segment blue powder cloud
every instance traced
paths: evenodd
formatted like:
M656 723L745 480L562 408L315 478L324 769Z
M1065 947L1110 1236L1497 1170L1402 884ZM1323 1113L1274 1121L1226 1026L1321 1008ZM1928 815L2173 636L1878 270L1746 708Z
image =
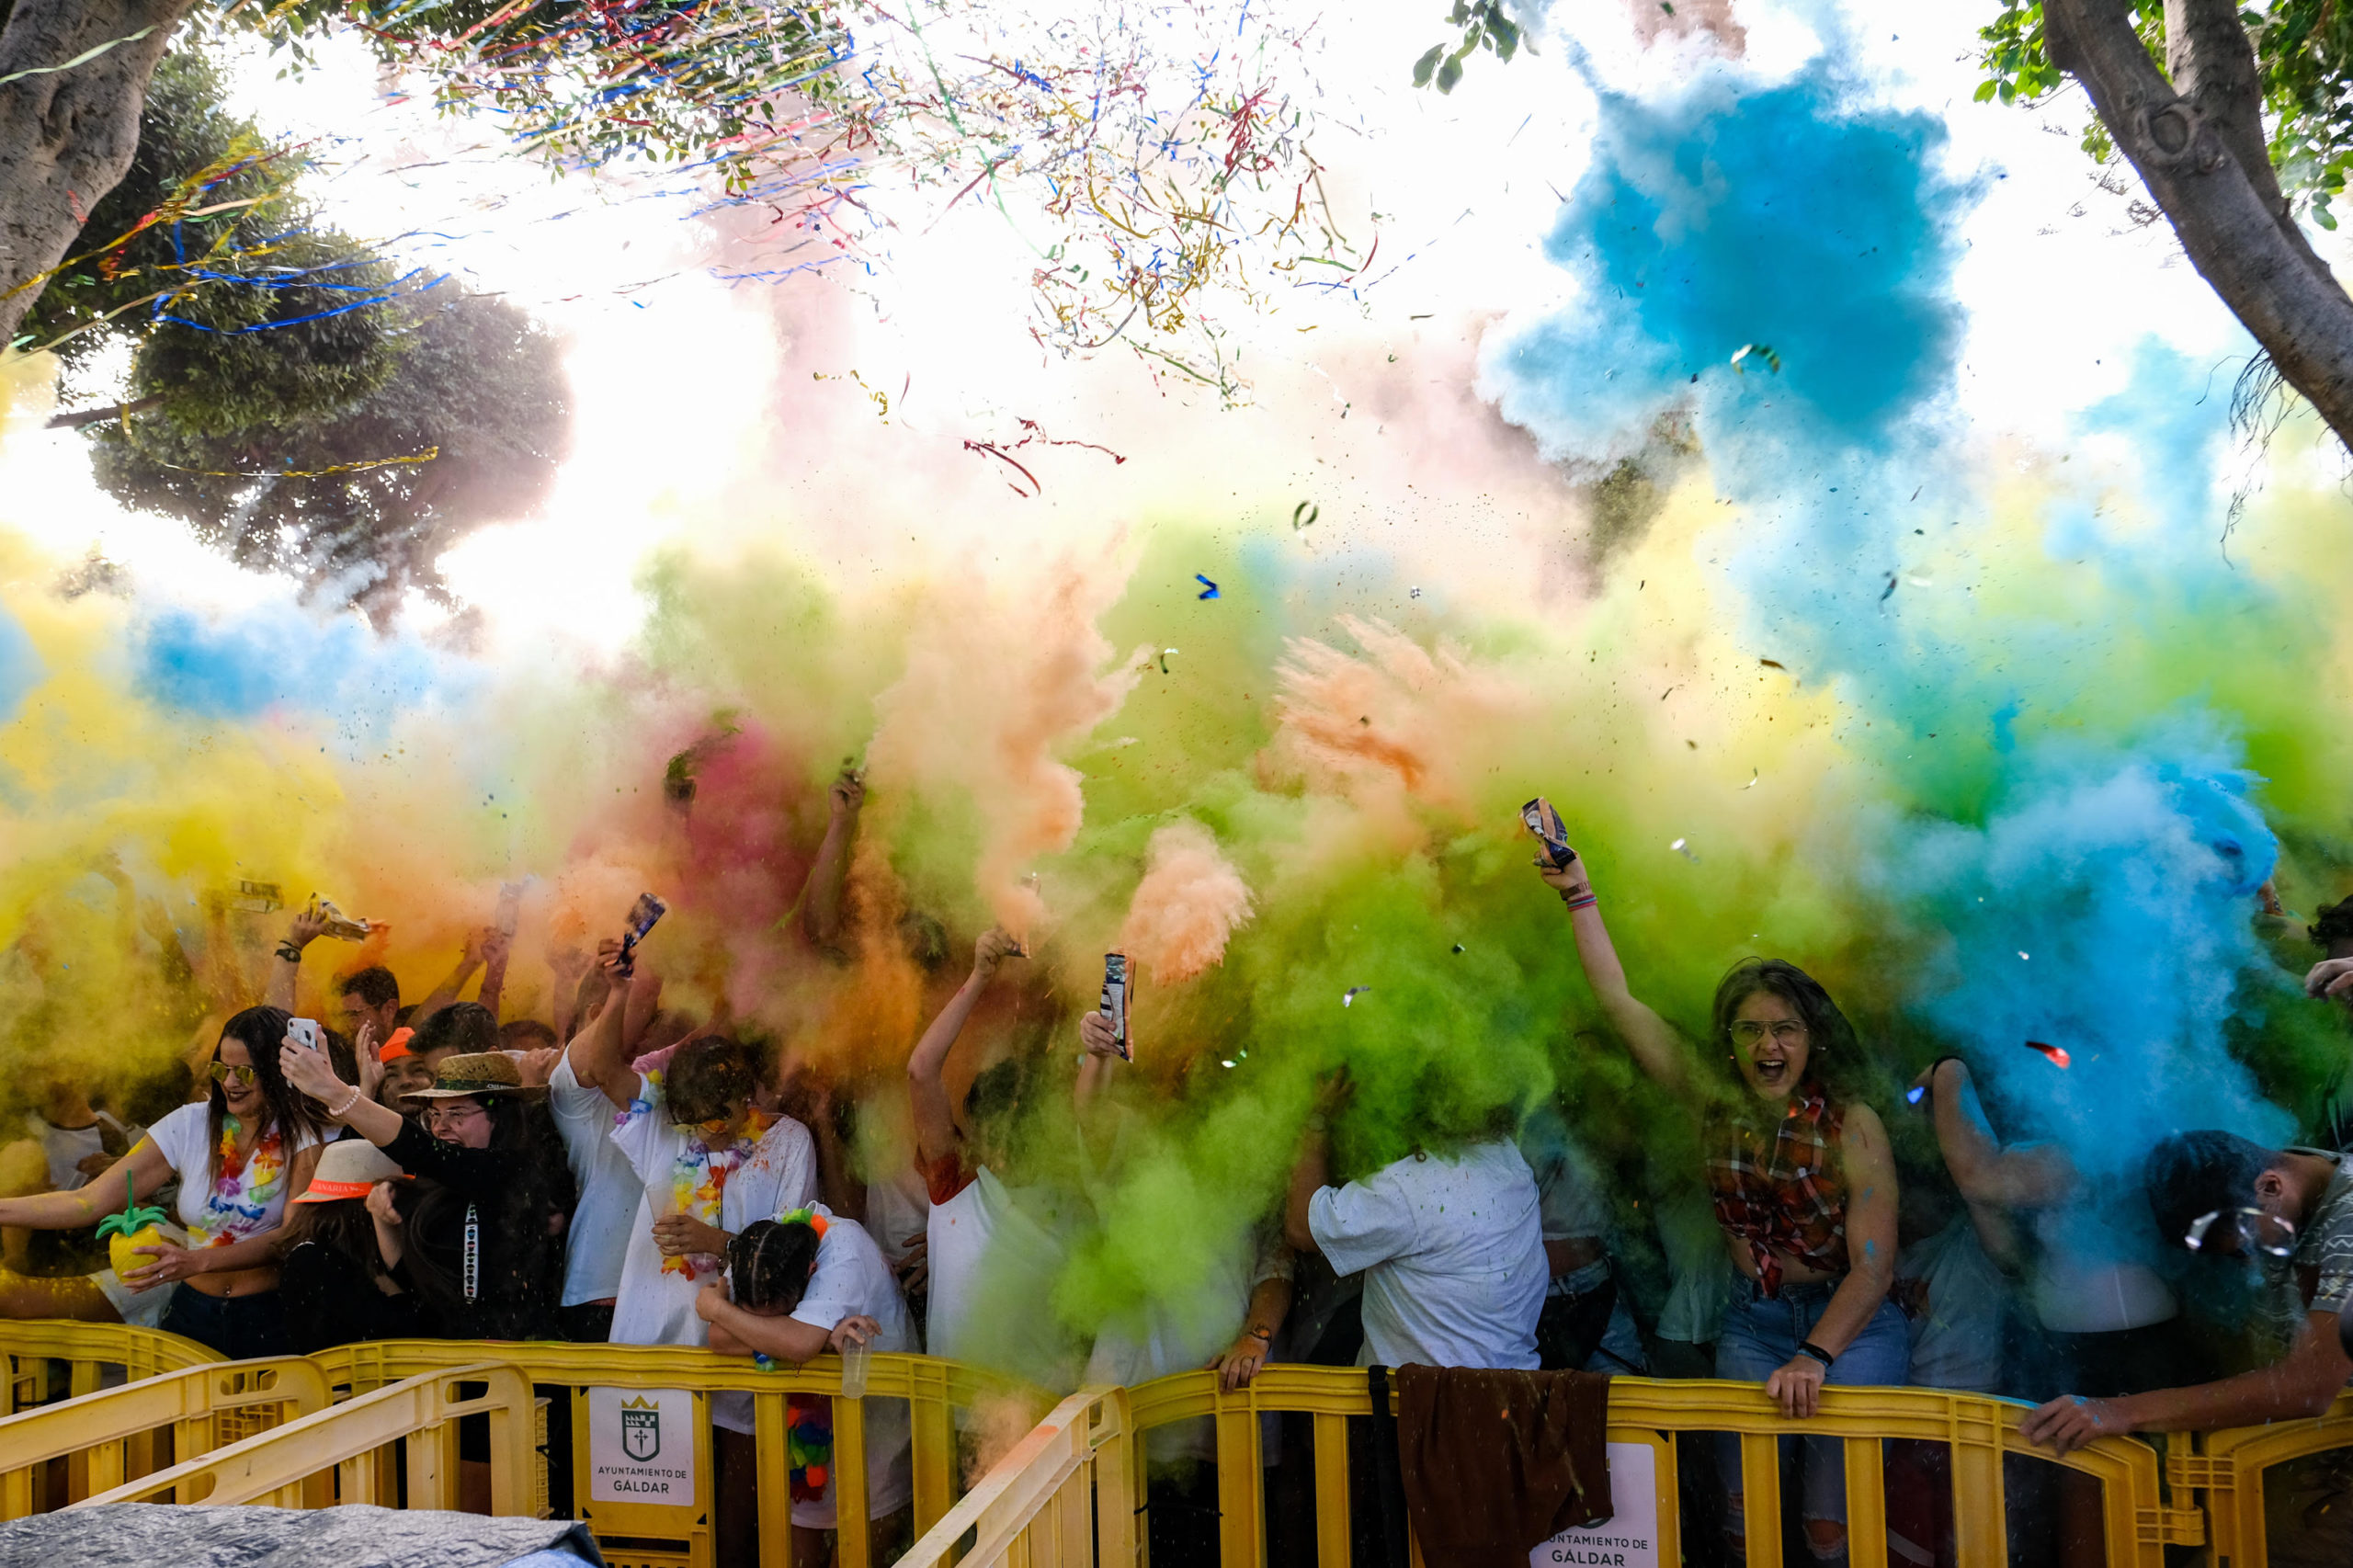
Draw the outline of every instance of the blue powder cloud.
M347 731L376 731L398 715L470 683L456 665L411 641L379 639L348 616L323 620L290 606L275 606L234 617L208 618L176 608L151 615L134 633L131 651L135 683L142 694L162 706L206 718L243 719L271 710L289 710L328 718Z
M18 620L6 610L0 608L0 724L14 720L27 697L46 675L44 664Z

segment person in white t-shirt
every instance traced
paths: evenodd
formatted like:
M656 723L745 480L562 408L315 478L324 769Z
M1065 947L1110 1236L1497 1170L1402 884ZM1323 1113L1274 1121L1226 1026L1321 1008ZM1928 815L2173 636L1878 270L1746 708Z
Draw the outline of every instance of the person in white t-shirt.
M829 1349L840 1355L857 1345L885 1353L916 1353L915 1331L886 1259L865 1227L818 1204L748 1226L730 1242L724 1281L704 1286L697 1302L713 1350L801 1365ZM887 1563L913 1540L910 1407L902 1400L864 1400L867 1516L875 1523L870 1540L870 1560ZM797 1399L791 1418L800 1436L795 1449L824 1453L827 1476L824 1485L811 1488L798 1470L792 1479L793 1561L814 1562L825 1560L820 1532L836 1528L836 1467L830 1463L831 1423L824 1398Z
M607 941L599 960L613 984L612 996L566 1051L571 1073L618 1108L609 1140L630 1162L642 1187L619 1282L610 1335L614 1344L704 1346L708 1327L695 1309L699 1289L718 1278L731 1236L755 1221L811 1203L817 1193L814 1142L801 1123L757 1109L753 1101L759 1084L756 1058L745 1045L724 1037L706 1036L681 1042L662 1069L642 1074L622 1056L623 1020L656 985L639 949L636 973L625 971L618 941ZM751 1396L722 1393L710 1399L719 1466L717 1537L722 1563L751 1560L757 1536Z
M1505 1135L1437 1151L1417 1150L1344 1186L1330 1185L1327 1133L1317 1124L1309 1131L1286 1202L1286 1238L1299 1251L1319 1250L1336 1274L1364 1271L1362 1318L1365 1336L1358 1364L1536 1369L1540 1365L1535 1335L1550 1280L1535 1177L1518 1150Z
M1046 1192L1011 1189L1000 1177L991 1140L1017 1116L1024 1074L1019 1062L1003 1060L976 1075L959 1116L944 1085L944 1064L966 1021L1003 960L1020 952L1010 934L994 927L978 939L972 971L911 1051L907 1071L919 1160L930 1201L926 1234L929 1294L926 1335L930 1354L947 1359L974 1360L1017 1373L1042 1387L1071 1386L1078 1359L1044 1297L1065 1257L1060 1221Z
M103 1299L91 1301L85 1290L51 1314L154 1325L206 1344L231 1359L291 1354L278 1290L278 1262L290 1240L282 1230L287 1200L306 1190L321 1153L321 1108L294 1089L280 1071L278 1051L290 1019L281 1009L256 1006L230 1017L214 1047L210 1096L162 1117L127 1155L78 1189L0 1200L0 1225L37 1230L81 1229L133 1206L177 1177L176 1215L186 1231L185 1245L167 1240L135 1249L153 1260L119 1278L110 1268L90 1278ZM166 1299L159 1318L152 1309L158 1297Z
M578 1197L565 1236L566 1259L558 1315L564 1337L576 1343L605 1343L611 1335L620 1280L645 1188L630 1159L613 1139L614 1108L601 1089L580 1079L567 1048L527 1052L521 1064L526 1084L544 1084L549 1092L548 1107L566 1153ZM624 1051L636 1044L628 1037L631 1020L623 1017Z

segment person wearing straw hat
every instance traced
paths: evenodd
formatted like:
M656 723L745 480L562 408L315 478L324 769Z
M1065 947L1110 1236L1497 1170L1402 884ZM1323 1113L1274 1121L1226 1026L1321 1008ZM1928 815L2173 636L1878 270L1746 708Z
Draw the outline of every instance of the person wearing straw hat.
M560 1151L550 1146L525 1102L543 1092L524 1086L516 1062L500 1051L453 1055L438 1062L433 1085L408 1096L422 1111L414 1122L340 1081L326 1055L289 1034L280 1054L287 1076L334 1117L385 1153L403 1171L427 1181L413 1199L369 1200L385 1261L414 1287L432 1333L455 1339L556 1338L555 1301L563 1264L558 1217L569 1211L568 1172Z
M347 1138L326 1146L309 1189L292 1201L301 1206L303 1237L287 1255L280 1270L289 1335L297 1353L306 1355L346 1344L418 1336L426 1333L418 1298L394 1274L397 1247L388 1253L379 1234L392 1223L370 1210L396 1216L392 1200L393 1184L408 1179L392 1157L364 1139Z

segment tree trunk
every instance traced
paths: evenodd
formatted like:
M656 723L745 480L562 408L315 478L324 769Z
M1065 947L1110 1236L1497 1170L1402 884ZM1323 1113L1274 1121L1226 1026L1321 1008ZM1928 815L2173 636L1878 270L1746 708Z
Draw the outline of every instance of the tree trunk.
M162 405L166 400L165 394L156 393L121 403L52 415L45 423L45 429L79 428L147 412Z
M2130 0L2044 0L2046 38L2052 61L2084 85L2102 120L2170 222L2193 266L2263 347L2285 380L2308 400L2347 445L2353 448L2353 303L2290 218L2264 147L2258 81L2251 44L2230 0L2166 0L2169 82L2133 29Z
M41 289L40 278L61 261L95 205L128 171L137 146L140 119L151 75L175 28L196 0L17 0L0 33L0 345L8 342ZM99 48L104 51L66 70L48 69Z

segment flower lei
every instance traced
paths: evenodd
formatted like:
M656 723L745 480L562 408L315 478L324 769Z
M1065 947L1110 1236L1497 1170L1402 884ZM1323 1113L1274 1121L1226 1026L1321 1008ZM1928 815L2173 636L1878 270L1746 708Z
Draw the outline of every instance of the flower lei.
M726 1185L733 1174L744 1165L779 1118L753 1107L745 1131L727 1149L683 1152L673 1164L669 1212L688 1214L715 1226L719 1221ZM715 1271L715 1267L691 1254L664 1257L660 1272L692 1279L703 1272Z
M192 1222L191 1233L201 1237L200 1245L207 1248L232 1245L236 1239L229 1228L241 1199L244 1207L261 1208L274 1196L283 1177L283 1137L275 1124L261 1133L249 1155L240 1156L236 1145L243 1127L234 1115L223 1117L221 1140L216 1152L214 1179L204 1219ZM216 1214L222 1217L218 1231L210 1222ZM250 1180L241 1181L250 1171Z

